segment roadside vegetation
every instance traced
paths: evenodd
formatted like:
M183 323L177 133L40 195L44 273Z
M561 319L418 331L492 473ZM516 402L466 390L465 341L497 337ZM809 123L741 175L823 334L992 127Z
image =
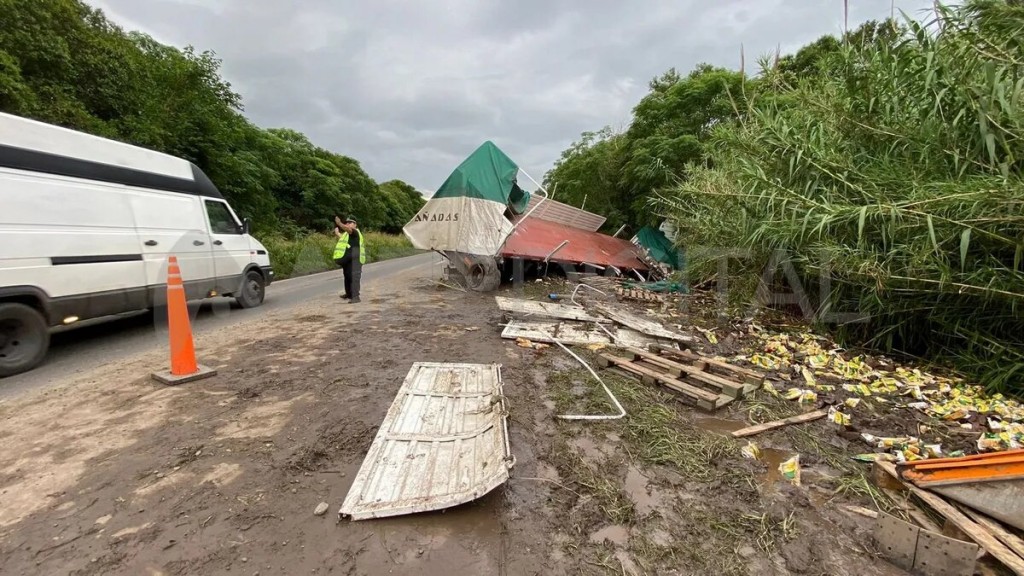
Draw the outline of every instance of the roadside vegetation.
M728 281L733 300L751 302L759 285L781 291L806 289L806 303L817 319L847 344L924 357L954 367L996 390L1024 394L1024 180L1024 6L1003 0L970 0L957 7L942 7L895 22L869 23L841 38L824 37L792 55L761 58L757 74L701 66L684 78L673 70L651 83L651 93L637 105L632 125L622 134L608 130L584 136L546 177L562 198L578 203L589 193L588 209L611 208L616 219L608 224L654 224L666 217L676 223L679 243L687 250L692 282ZM725 278L716 258L702 256L698 246L736 249ZM826 290L819 290L823 273L831 280ZM832 321L829 313L847 314Z
M362 228L397 234L426 202L413 187L399 180L377 183L365 173L357 160L320 148L299 132L285 128L262 129L244 118L242 99L220 75L220 62L212 52L162 45L143 33L124 31L99 11L78 0L0 0L0 111L47 122L175 155L192 161L208 175L240 215L252 219L254 234L261 239L276 236L293 238L330 229L333 215L357 215Z
M280 236L271 236L261 240L269 251L278 279L300 276L331 270L337 268L332 257L336 241L335 237L327 234L304 234L290 239ZM405 236L376 232L364 232L367 251L367 263L375 262L417 254L421 252L413 247Z

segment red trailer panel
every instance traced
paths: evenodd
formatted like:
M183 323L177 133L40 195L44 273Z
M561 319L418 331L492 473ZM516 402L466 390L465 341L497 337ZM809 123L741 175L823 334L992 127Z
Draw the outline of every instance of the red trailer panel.
M641 249L626 240L557 223L530 217L521 222L505 243L500 252L501 256L544 261L562 242L569 242L551 256L550 262L577 264L594 264L605 267L610 265L620 269L648 270L647 266L638 255Z

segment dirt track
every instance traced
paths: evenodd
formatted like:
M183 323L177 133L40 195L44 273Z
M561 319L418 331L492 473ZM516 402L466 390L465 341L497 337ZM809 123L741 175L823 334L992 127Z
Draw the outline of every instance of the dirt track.
M600 398L569 357L519 348L498 338L499 315L491 297L439 289L425 279L406 278L367 293L358 308L327 297L223 333L205 334L197 340L202 361L221 370L218 377L176 388L161 387L147 377L165 361L155 354L95 371L74 384L0 405L0 573L7 574L526 574L789 574L902 574L868 551L868 521L839 512L826 488L815 489L813 477L830 475L826 468L811 469L803 488L782 486L762 467L738 457L738 444L692 424L697 415L638 384L614 381L632 417L611 425L560 423L551 418L557 409L602 409ZM337 522L337 510L401 381L414 361L501 362L511 414L511 444L518 461L511 482L474 503L444 512L375 521ZM651 445L653 429L688 442L691 450L668 459ZM321 500L332 506L325 517L312 515Z

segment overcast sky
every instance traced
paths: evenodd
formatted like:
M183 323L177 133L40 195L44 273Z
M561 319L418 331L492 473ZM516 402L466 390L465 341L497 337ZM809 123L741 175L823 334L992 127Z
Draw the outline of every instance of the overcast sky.
M827 33L839 34L843 27L843 0L433 0L87 0L123 27L146 32L163 43L214 50L223 61L223 75L243 97L246 115L259 126L296 128L324 148L354 157L379 182L399 177L421 190L435 190L459 162L486 139L492 140L538 181L568 145L584 131L628 125L632 108L646 92L648 80L673 66L684 74L700 61L738 69L742 43L749 63L779 46L785 54ZM894 7L918 18L933 0L850 0L850 29L865 20L887 18Z

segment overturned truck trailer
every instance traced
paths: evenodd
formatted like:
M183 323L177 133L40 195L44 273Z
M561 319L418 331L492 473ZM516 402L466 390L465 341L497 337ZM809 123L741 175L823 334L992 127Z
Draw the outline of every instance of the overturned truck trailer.
M484 292L496 289L514 262L530 262L547 265L557 265L577 270L589 269L621 275L626 273L640 275L648 271L641 249L629 241L596 232L604 224L605 218L550 199L548 193L495 145L488 140L458 166L432 197L403 230L416 248L440 252L449 260L451 270L462 277L464 284L472 290ZM521 172L539 189L532 195L518 185L517 178Z

